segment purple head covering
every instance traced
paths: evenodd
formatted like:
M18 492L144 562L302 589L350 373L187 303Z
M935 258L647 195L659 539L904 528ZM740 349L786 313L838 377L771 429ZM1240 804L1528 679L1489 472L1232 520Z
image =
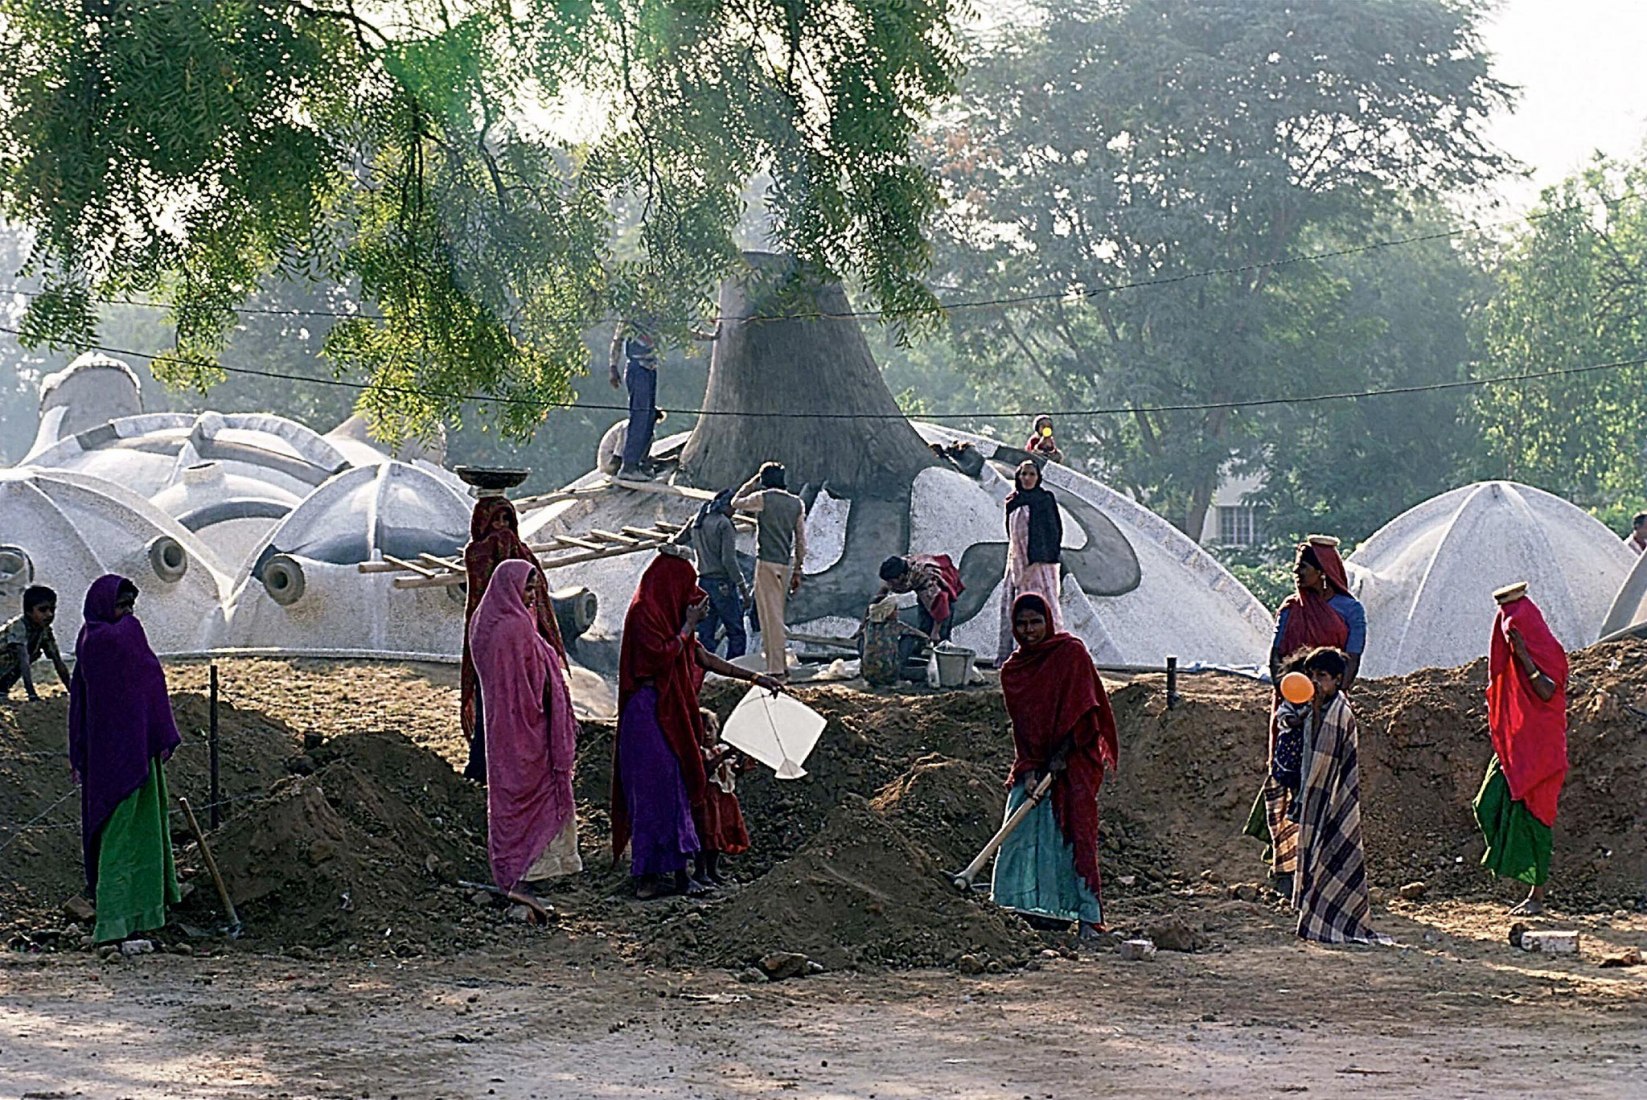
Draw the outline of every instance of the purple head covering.
M116 619L115 606L122 591L137 592L131 581L113 574L97 578L87 592L70 688L69 725L69 758L82 792L83 851L88 885L95 895L99 831L121 802L140 788L148 778L151 760L166 760L180 742L160 661L151 649L140 621L133 614Z

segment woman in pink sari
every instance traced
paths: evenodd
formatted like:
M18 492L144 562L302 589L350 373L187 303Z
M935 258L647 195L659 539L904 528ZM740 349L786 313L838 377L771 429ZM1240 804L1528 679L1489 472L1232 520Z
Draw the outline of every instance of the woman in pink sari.
M535 891L545 880L580 871L572 781L577 733L569 692L558 654L539 630L536 601L542 598L537 569L529 562L516 559L499 563L474 614L468 636L484 707L488 810L488 853L495 884L501 889Z
M1011 612L1022 595L1039 595L1050 610L1049 634L1063 631L1061 607L1061 545L1063 532L1060 512L1055 496L1043 486L1040 467L1035 461L1025 460L1015 473L1015 489L1005 501L1008 542L997 665L1002 666L1016 647Z

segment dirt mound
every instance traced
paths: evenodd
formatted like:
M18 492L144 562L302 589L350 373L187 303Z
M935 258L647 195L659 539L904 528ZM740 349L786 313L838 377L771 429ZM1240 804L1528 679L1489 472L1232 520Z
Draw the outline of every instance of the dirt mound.
M825 826L802 849L734 897L704 913L701 932L695 933L700 957L726 966L745 965L774 950L800 952L830 968L943 965L968 952L1014 965L1040 944L1020 920L975 898L961 896L949 886L938 863L864 799L849 797L831 813ZM679 941L677 928L666 927L653 944L666 952Z
M57 690L34 704L14 699L0 706L0 847L0 922L40 923L55 914L61 902L83 891L78 793L66 763L67 697ZM240 709L224 702L219 714L221 811L231 816L244 801L262 795L274 781L286 774L286 761L298 752L298 739L286 726L254 710ZM209 704L206 696L189 692L173 695L174 714L183 740L166 769L170 792L188 798L204 826L209 819ZM178 844L189 840L181 814L173 808L172 827Z
M395 733L368 733L335 740L311 754L318 770L283 780L212 836L214 855L251 934L259 940L319 946L365 937L413 952L465 943L460 926L473 910L449 888L458 879L486 879L484 794L458 777L444 760ZM205 920L217 899L208 892L197 890L186 912Z
M882 788L869 805L937 857L946 868L957 870L967 865L1000 826L1006 802L1003 781L998 773L969 762L931 754L919 758L906 773Z
M639 905L629 900L625 870L606 859L612 725L585 723L576 777L581 844L591 869L557 890L561 932L670 962L743 964L767 950L800 950L831 966L918 965L980 950L1005 961L1027 945L1021 921L949 892L940 873L968 862L999 823L1013 747L999 689L880 696L834 686L796 689L829 722L802 781L779 781L762 768L738 784L754 848L730 863L737 887L715 903ZM212 840L257 946L324 945L371 952L458 949L506 932L500 912L476 907L450 886L457 878L486 878L484 793L453 771L461 752L452 687L409 668L312 661L226 664L222 730L223 827ZM1122 741L1120 768L1101 789L1101 862L1114 919L1177 900L1188 883L1261 879L1260 845L1239 833L1264 771L1267 687L1232 676L1184 676L1179 706L1167 710L1161 677L1144 677L1112 691ZM1507 889L1477 866L1482 845L1469 808L1489 753L1480 664L1357 685L1365 830L1372 883L1388 890L1422 878L1430 898L1502 896ZM1629 641L1575 654L1570 703L1570 775L1557 828L1552 900L1563 909L1611 909L1640 899L1647 876L1647 642ZM0 923L28 927L56 918L59 904L80 890L78 804L63 757L66 704L60 692L41 703L0 709ZM168 769L171 786L207 816L206 698L183 689L173 699L185 740ZM203 927L222 919L179 816L173 821L183 867L198 876L181 918ZM741 684L708 690L706 702L724 717L743 694ZM204 665L169 669L175 688L203 682ZM327 739L304 755L304 734Z
M1362 810L1370 879L1388 890L1417 879L1428 883L1430 897L1494 897L1507 889L1479 867L1483 844L1470 807L1492 751L1486 725L1484 660L1456 669L1421 670L1404 678L1358 682L1352 697L1359 724ZM1259 844L1239 834L1264 773L1266 687L1229 678L1195 677L1185 681L1179 706L1166 709L1162 678L1152 676L1129 685L1113 695L1121 730L1121 773L1106 782L1103 795L1104 828L1128 828L1163 856L1153 869L1188 879L1204 871L1232 881L1260 877ZM1647 885L1647 718L1647 643L1632 640L1574 653L1569 700L1569 774L1556 829L1551 895L1562 907L1606 909L1637 903ZM1105 876L1111 883L1117 873L1106 834Z

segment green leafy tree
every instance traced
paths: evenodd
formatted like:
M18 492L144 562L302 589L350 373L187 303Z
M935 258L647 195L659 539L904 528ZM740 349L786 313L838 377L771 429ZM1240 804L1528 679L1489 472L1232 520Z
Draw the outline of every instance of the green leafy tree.
M1507 247L1496 271L1495 292L1480 318L1485 357L1478 371L1482 377L1604 364L1647 357L1647 162L1625 165L1603 162L1545 192L1529 228ZM1647 499L1646 367L1627 367L1485 388L1474 409L1486 448L1474 470L1477 475L1527 481L1597 510L1611 520L1626 518Z
M954 201L939 275L968 299L1045 295L1044 299L956 313L957 338L970 360L1068 408L1131 406L1132 415L1097 420L1067 441L1095 472L1143 499L1187 531L1198 534L1221 472L1231 463L1261 462L1269 445L1262 418L1224 409L1162 413L1153 406L1220 403L1260 395L1328 392L1343 386L1331 346L1299 331L1297 313L1339 293L1325 265L1287 261L1319 240L1364 241L1395 207L1476 185L1505 166L1480 133L1485 116L1508 102L1512 91L1492 76L1478 36L1479 6L1452 1L1111 0L1033 5L1039 17L997 42L970 67L965 96L934 144L933 155Z
M1260 450L1244 471L1262 474L1262 488L1250 499L1259 509L1268 549L1275 551L1315 530L1329 530L1353 545L1411 506L1456 486L1483 448L1481 434L1469 424L1472 396L1467 389L1451 389L1273 406L1263 409L1251 433ZM1470 325L1492 289L1484 260L1471 237L1445 237L1455 226L1441 214L1430 212L1377 225L1376 232L1388 238L1434 235L1431 239L1335 259L1331 277L1318 280L1273 329L1270 339L1290 345L1286 358L1320 364L1315 391L1392 390L1468 380L1478 353ZM1315 242L1328 250L1344 242L1326 237Z
M331 323L321 345L336 371L372 382L360 404L389 435L420 431L461 404L447 395L477 390L508 400L489 406L497 429L527 435L589 362L583 331L603 314L647 315L678 336L704 308L717 277L734 265L744 182L764 171L770 243L812 266L854 279L877 306L911 320L930 313L925 230L938 190L909 148L930 104L950 93L958 66L950 0L833 0L746 5L712 0L524 0L511 4L435 0L369 5L342 0L110 0L66 5L0 0L0 46L8 60L8 93L0 99L0 214L36 234L25 270L44 284L21 322L28 343L56 346L95 339L101 300L144 296L171 306L176 351L154 367L164 379L201 388L220 379L210 366L232 338L236 306L278 280L348 287L358 308ZM633 212L635 250L619 257L613 249L616 211Z

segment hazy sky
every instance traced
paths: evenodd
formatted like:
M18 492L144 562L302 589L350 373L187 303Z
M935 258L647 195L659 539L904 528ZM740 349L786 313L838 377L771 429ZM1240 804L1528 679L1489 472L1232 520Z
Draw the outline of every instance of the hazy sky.
M1647 0L1505 0L1484 31L1487 47L1495 54L1498 77L1523 88L1517 112L1499 117L1489 132L1496 142L1532 170L1531 181L1506 182L1498 191L1518 210L1536 201L1538 190L1584 166L1596 148L1618 158L1639 152L1647 132Z

